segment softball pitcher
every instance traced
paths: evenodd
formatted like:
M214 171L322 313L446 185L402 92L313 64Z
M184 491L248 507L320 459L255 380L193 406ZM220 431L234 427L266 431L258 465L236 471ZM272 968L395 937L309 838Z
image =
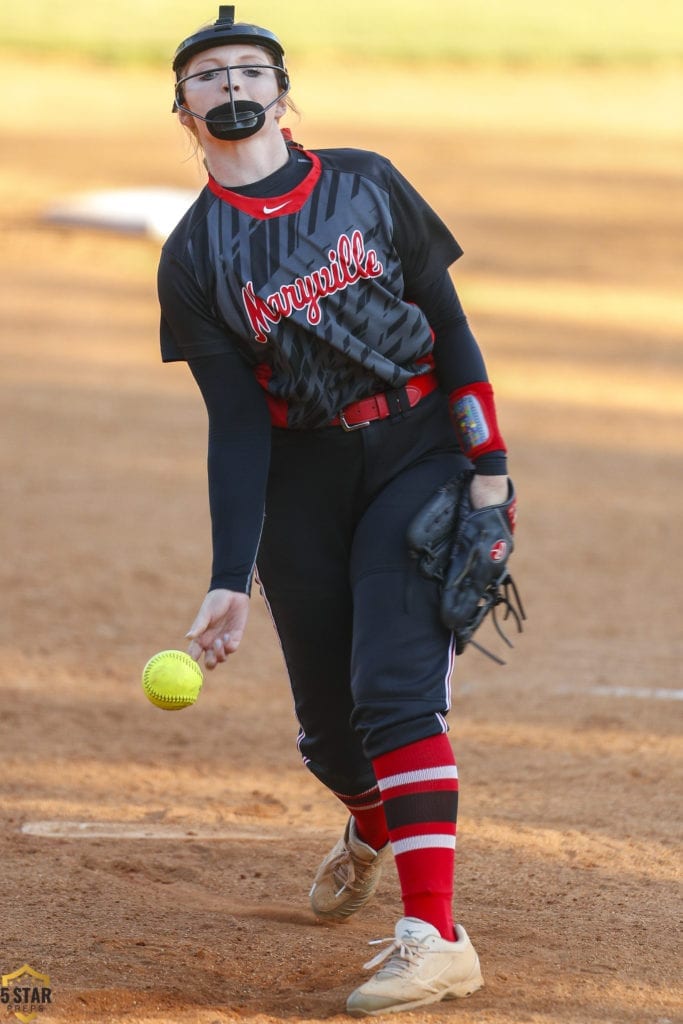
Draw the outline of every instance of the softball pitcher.
M350 149L306 151L279 127L288 107L289 78L280 41L266 28L234 22L234 7L220 6L218 21L185 39L175 53L175 110L202 150L209 182L163 246L158 275L163 360L186 360L209 412L208 468L213 557L210 589L189 632L191 654L211 669L238 649L245 627L254 575L267 602L284 652L299 725L298 748L307 767L349 810L345 832L318 869L310 894L313 912L326 921L343 921L364 906L375 892L384 861L394 853L405 911L386 950L369 965L380 969L348 997L347 1011L355 1016L408 1009L473 992L483 984L477 955L462 925L454 923L452 906L458 787L457 770L447 730L455 639L441 618L439 583L418 572L405 544L408 527L432 494L464 469L473 470L467 496L473 510L505 507L510 497L505 454L485 365L447 271L462 251L446 226L390 161L375 153Z

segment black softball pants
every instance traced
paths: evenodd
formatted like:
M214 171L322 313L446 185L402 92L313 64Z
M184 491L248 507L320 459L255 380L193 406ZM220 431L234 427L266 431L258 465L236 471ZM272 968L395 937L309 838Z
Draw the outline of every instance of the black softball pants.
M419 575L407 552L406 533L409 522L436 489L468 464L458 449L444 397L438 390L407 412L349 433L336 426L312 431L274 429L265 521L257 561L259 581L280 639L291 684L300 731L298 745L305 763L323 783L336 792L356 794L376 784L370 759L446 730L454 652L451 634L439 621L437 586Z

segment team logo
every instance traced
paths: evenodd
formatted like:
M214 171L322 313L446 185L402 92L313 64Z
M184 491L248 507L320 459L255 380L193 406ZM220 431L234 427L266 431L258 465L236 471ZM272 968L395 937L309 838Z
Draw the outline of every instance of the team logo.
M267 215L273 214L281 210L286 206L290 204L292 200L287 200L272 207L267 204L263 205L263 213Z
M251 280L242 290L242 299L257 342L265 343L272 326L296 311L305 310L308 323L314 327L322 320L321 300L347 288L362 279L375 278L383 274L384 268L374 249L366 250L362 233L357 229L349 236L342 233L335 249L328 251L328 264L283 286L265 299L257 295Z
M493 562L501 562L506 556L508 548L507 542L501 538L493 544L490 550L490 557Z
M17 970L2 976L2 985L0 989L0 1003L5 1009L7 1014L11 1014L23 1024L28 1024L33 1021L48 1008L52 1005L52 990L50 984L50 977L35 970L26 963Z

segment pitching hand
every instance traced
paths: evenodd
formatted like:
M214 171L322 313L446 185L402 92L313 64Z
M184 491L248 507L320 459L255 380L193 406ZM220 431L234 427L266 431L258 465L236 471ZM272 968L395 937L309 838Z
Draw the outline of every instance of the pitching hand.
M187 652L198 662L203 652L205 667L210 670L236 651L241 641L248 617L250 599L247 594L220 589L208 592L190 629L186 635L191 641Z

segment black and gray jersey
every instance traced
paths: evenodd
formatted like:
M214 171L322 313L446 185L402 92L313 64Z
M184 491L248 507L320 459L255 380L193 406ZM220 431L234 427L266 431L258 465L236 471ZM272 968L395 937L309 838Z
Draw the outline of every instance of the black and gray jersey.
M274 424L294 428L324 427L346 405L381 391L397 388L432 367L433 332L423 311L405 298L422 282L441 274L463 251L436 213L386 158L368 151L344 150L293 151L289 159L306 163L301 180L289 191L276 195L257 196L223 187L210 176L207 186L164 244L159 269L162 356L165 361L190 360L236 349L252 368L266 395Z

